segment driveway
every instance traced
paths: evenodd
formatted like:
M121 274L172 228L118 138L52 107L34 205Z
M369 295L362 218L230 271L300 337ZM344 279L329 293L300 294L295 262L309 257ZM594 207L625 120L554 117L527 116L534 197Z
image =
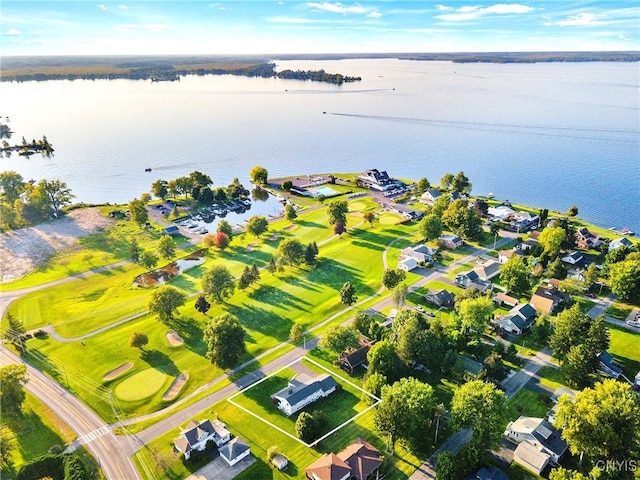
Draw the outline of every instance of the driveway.
M248 456L233 466L230 466L219 456L203 467L198 470L194 473L185 478L185 480L231 480L242 472L256 461L252 454Z

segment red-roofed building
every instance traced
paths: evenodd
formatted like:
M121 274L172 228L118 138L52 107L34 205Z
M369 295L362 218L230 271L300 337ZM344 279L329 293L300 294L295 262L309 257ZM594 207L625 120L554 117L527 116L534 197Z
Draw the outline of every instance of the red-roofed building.
M352 470L350 466L336 455L332 453L330 454L325 454L308 467L305 471L307 477L311 480L348 480L351 476Z
M359 438L335 456L333 453L323 455L305 470L307 478L311 480L366 480L374 478L374 474L378 471L383 462L378 450L369 443Z

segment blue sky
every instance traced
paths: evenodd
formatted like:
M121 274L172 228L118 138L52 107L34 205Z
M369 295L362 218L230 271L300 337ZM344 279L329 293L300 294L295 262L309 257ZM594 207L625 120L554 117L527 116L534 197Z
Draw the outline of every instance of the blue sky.
M637 0L613 1L502 1L406 1L384 0L355 2L313 1L173 1L169 0L117 1L58 0L54 1L2 0L0 8L0 55L102 54L185 54L431 52L603 50L640 50L640 6Z

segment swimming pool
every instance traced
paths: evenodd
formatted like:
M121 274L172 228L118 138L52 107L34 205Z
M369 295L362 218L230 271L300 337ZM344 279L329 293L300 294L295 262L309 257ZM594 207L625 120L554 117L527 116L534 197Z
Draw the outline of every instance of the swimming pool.
M325 186L318 186L320 187L316 187L308 189L312 194L313 197L316 198L320 196L329 197L334 196L339 194L341 193L329 187Z

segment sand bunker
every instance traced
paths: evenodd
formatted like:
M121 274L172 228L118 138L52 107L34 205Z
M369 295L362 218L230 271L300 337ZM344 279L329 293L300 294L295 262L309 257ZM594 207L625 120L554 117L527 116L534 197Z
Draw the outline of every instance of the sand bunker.
M278 240L281 234L281 232L276 232L267 240L271 241L275 241Z
M133 362L127 362L112 370L106 373L103 377L103 381L110 381L115 379L119 377L133 367Z
M166 337L168 342L171 346L180 346L184 344L184 342L183 338L174 331L170 330L166 333Z
M249 252L254 250L256 248L257 244L255 243L250 243L245 249L245 251Z
M189 373L180 373L174 380L170 386L162 397L164 401L170 401L176 398L179 393L189 378Z
M296 228L298 226L294 224L290 224L292 225L288 225L284 230L286 231L290 231Z

